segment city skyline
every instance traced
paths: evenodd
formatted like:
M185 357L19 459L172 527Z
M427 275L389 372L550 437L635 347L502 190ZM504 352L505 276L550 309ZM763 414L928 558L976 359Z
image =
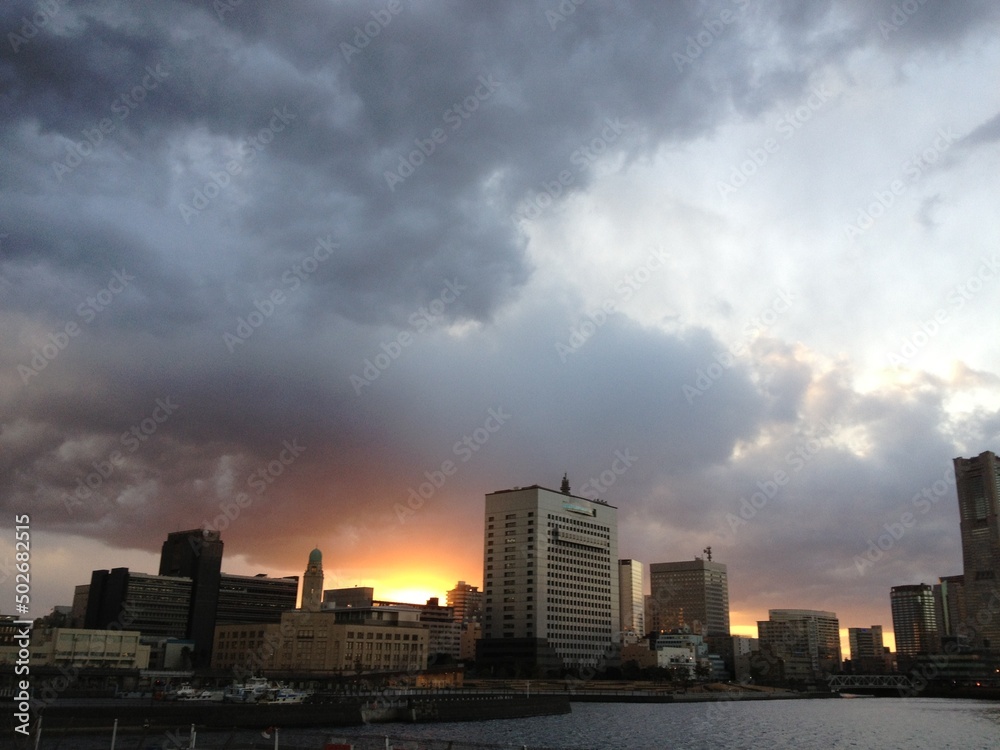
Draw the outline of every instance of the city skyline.
M457 579L480 586L482 495L518 485L554 486L567 473L574 493L618 507L619 556L648 564L692 558L709 546L728 569L731 628L753 629L772 607L835 611L843 627L890 626L889 590L963 572L962 537L952 460L1000 447L1000 345L989 327L1000 283L994 179L1000 165L1000 93L984 83L1000 63L1000 10L994 2L765 4L739 0L663 4L302 2L293 11L268 3L43 4L14 0L0 7L0 62L6 82L0 127L0 438L0 591L13 584L13 518L32 516L32 616L69 602L80 567L155 572L163 531L213 524L227 541L228 571L300 576L306 551L321 548L327 587L370 585L394 601L443 597Z

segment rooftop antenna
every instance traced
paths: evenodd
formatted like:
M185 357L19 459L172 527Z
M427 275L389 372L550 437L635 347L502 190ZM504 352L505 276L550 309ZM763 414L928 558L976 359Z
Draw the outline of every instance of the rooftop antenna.
M564 494L569 495L570 493L570 486L568 480L568 476L566 472L564 472L564 476L561 483L560 491Z
M705 548L704 547L703 552L707 557L707 561L711 562L712 560L712 550L711 546L709 546Z

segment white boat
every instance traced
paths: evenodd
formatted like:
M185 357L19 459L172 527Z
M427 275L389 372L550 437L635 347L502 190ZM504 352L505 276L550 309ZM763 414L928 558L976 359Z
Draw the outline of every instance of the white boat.
M266 697L271 687L267 679L263 678L251 678L243 683L235 683L227 687L224 692L223 697L223 702L254 703L258 702Z

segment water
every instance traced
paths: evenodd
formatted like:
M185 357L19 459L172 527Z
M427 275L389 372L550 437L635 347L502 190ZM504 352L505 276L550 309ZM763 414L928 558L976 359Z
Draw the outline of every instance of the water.
M558 748L570 750L689 750L713 749L836 750L940 750L948 747L964 750L997 750L1000 746L1000 702L920 698L870 698L670 704L574 703L572 714L512 720L431 724L384 724L353 728L281 730L281 748L320 750L327 735L352 738L358 750L385 747L383 736L446 741L429 747L448 748L447 742L503 745L514 748ZM274 742L263 738L259 732L219 733L199 732L197 742L198 749L218 748L270 750ZM108 750L108 737L68 738L48 737L42 750L53 750L59 740L59 750ZM144 750L186 747L186 726L165 741L163 735L147 737L142 743ZM134 750L138 745L136 736L119 737L117 750ZM418 746L396 742L396 750Z

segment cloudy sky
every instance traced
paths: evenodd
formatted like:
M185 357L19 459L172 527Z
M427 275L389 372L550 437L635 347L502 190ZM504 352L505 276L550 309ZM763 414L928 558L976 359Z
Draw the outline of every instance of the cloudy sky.
M229 573L301 574L312 546L323 549L327 586L373 585L387 599L442 594L458 579L481 584L483 494L529 483L557 488L565 471L576 494L599 496L619 508L619 554L648 563L692 558L708 545L729 568L733 626L750 626L778 607L833 609L844 626L890 625L888 587L962 572L951 459L1000 448L1000 346L994 325L1000 280L996 175L1000 172L1000 15L994 2L694 2L648 3L243 2L71 3L4 3L0 49L0 494L4 591L13 591L13 517L31 513L34 616L68 602L92 569L124 566L153 573L166 532L209 524L222 530Z

